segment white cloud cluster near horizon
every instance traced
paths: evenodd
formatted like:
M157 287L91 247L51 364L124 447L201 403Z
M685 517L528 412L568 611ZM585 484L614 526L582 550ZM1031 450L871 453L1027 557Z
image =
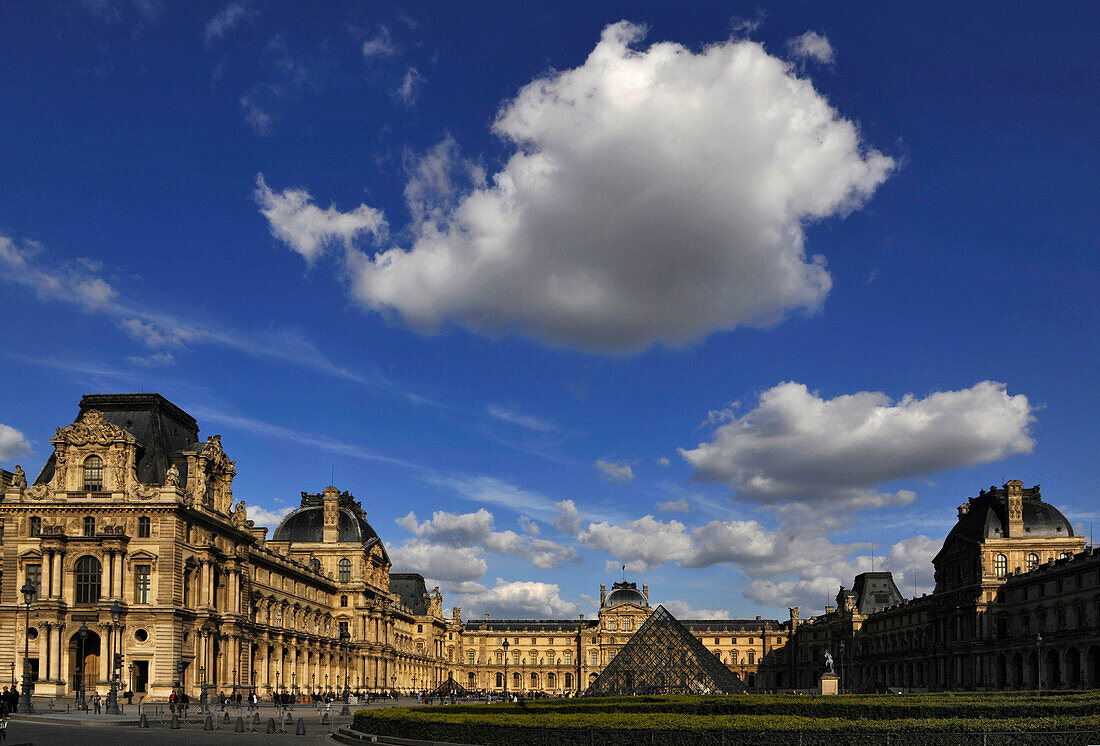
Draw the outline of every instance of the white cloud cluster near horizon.
M1010 395L1002 383L985 380L965 390L934 392L921 399L909 393L896 402L882 392L864 391L827 399L797 382L784 382L762 393L755 408L739 416L731 411L709 440L679 452L695 470L695 478L729 485L740 499L777 507L786 518L800 522L834 521L854 510L906 504L916 496L911 492L880 493L877 485L995 461L1013 455L1030 453L1035 444L1029 432L1034 410L1025 395Z
M26 439L22 432L8 425L0 423L0 461L4 461L22 456L31 453L31 448L30 444Z
M860 208L893 171L895 161L862 143L857 127L838 113L791 65L750 40L733 39L694 51L666 41L638 50L643 28L622 21L605 28L598 44L581 66L535 79L500 109L492 130L515 149L502 169L483 182L467 178L471 168L451 149L441 172L457 180L450 188L455 197L435 210L420 212L411 204L410 246L387 246L380 213L364 204L349 212L318 209L302 188L273 193L262 184L256 196L275 236L310 262L337 246L351 294L370 309L399 313L412 327L430 333L448 321L489 336L517 332L554 344L603 351L639 350L656 343L683 344L717 330L775 324L792 310L817 310L832 286L823 258L806 256L806 225ZM374 245L370 253L359 247L365 237ZM411 192L416 192L417 173L410 173Z
M497 577L495 586L489 587L473 582L448 584L448 589L453 595L455 606L461 606L465 619L478 619L487 613L494 618L558 618L575 616L582 610L578 604L561 598L559 585L533 581L508 581Z

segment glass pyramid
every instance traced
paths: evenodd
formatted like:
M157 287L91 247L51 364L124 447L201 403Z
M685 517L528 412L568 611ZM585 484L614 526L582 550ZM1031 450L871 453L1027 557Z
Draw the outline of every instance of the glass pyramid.
M739 677L731 671L662 606L658 607L587 689L584 696L604 696L642 694L728 694L745 692L745 688Z
M469 694L469 691L458 683L453 677L453 673L448 675L448 679L430 692L431 696L439 696L443 697L452 696L465 696Z

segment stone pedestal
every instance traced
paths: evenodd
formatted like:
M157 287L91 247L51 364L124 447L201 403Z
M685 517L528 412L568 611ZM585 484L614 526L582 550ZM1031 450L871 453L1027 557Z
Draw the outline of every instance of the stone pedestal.
M819 681L819 693L822 695L837 695L839 692L839 676L834 673L827 673L822 675Z

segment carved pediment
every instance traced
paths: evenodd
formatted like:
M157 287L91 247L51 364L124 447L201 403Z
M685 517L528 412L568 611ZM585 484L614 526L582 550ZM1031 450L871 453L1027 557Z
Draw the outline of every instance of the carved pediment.
M98 445L105 446L120 442L136 444L137 440L127 432L107 421L101 412L89 409L74 423L62 429L58 429L55 436L50 442L56 445L62 443L74 446Z

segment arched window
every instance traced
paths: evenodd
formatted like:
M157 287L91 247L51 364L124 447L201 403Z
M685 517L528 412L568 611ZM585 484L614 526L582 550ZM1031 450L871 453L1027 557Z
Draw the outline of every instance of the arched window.
M338 565L339 569L339 582L350 582L351 578L351 561L347 558L341 558Z
M496 687L503 688L504 682L504 677L503 673L498 672L495 676L496 680Z
M750 650L748 653L748 664L752 666L755 662L755 652Z
M1003 554L999 554L995 556L994 567L996 577L1003 578L1007 576L1007 557Z
M94 557L86 555L78 559L75 566L75 582L76 604L93 604L99 602L101 593L102 567L100 562Z
M1033 553L1028 553L1026 560L1026 567L1028 571L1034 570L1038 567L1039 563L1039 558L1037 554Z
M573 675L570 673L565 673L565 687L570 690L573 686Z
M87 492L100 492L103 488L103 462L101 458L95 455L91 455L84 460L83 467L83 490Z

